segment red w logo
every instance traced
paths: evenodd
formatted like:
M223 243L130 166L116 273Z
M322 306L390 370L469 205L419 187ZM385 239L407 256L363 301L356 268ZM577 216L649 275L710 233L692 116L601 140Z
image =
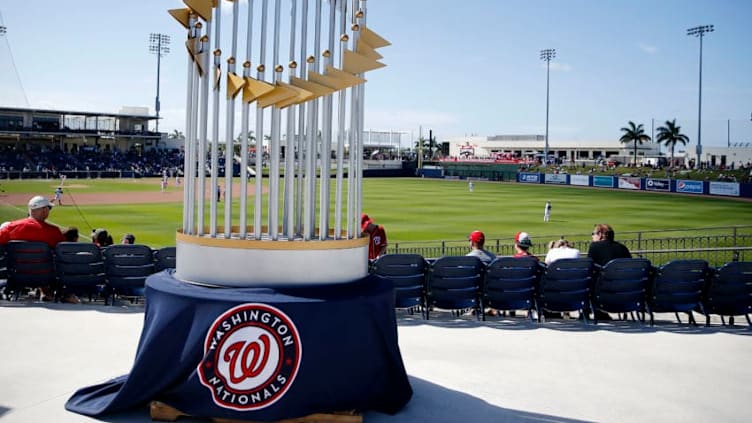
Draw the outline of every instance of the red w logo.
M257 340L249 342L243 341L236 342L228 347L223 357L224 361L229 362L230 381L234 384L238 384L247 378L252 378L257 376L262 372L266 365L269 357L269 345L270 343L268 335L262 333Z

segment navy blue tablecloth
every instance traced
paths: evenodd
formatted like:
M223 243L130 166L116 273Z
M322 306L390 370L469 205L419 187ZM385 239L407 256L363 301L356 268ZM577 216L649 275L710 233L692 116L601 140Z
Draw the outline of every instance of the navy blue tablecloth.
M389 282L374 276L344 284L277 288L213 288L189 284L175 279L170 271L165 271L151 276L146 283L145 321L133 367L130 373L104 383L79 389L66 403L66 410L92 416L124 411L157 399L193 416L262 420L275 420L298 417L314 413L347 410L373 410L392 414L400 410L411 398L412 393L398 347L393 288Z

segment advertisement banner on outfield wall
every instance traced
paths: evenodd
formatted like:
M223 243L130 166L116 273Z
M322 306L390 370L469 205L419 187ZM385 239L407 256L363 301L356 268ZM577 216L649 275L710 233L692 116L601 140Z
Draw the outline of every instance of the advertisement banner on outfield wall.
M655 191L670 191L670 179L662 179L646 178L646 185L645 189Z
M711 181L709 185L709 192L711 195L740 196L740 187L739 183L727 182L719 182Z
M566 184L567 182L567 174L545 174L545 181L543 181L547 184Z
M526 183L539 183L540 181L540 177L538 173L520 173L519 176L519 182Z
M681 193L686 193L703 194L703 181L683 180L677 180L676 185L676 192Z
M589 186L589 176L587 175L570 175L570 185L587 186Z
M622 189L639 190L641 189L641 178L637 177L618 177L618 188Z
M611 176L593 176L593 186L596 187L604 187L613 188L613 177Z

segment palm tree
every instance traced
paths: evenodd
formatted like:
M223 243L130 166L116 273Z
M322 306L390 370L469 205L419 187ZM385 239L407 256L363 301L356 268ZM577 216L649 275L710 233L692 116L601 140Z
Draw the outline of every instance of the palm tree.
M637 148L638 144L642 144L643 142L650 141L651 137L644 133L643 124L635 125L635 123L631 121L628 122L628 127L622 127L621 129L624 133L619 140L622 144L634 143L634 156L633 163L636 168L637 152Z
M182 139L184 136L184 134L180 131L176 129L174 129L168 136L168 138L173 139Z
M665 144L671 150L671 159L670 166L673 167L674 159L674 149L676 144L680 143L685 146L689 142L689 138L680 131L681 127L676 125L676 119L665 122L665 126L657 127L658 134L656 140L659 143Z

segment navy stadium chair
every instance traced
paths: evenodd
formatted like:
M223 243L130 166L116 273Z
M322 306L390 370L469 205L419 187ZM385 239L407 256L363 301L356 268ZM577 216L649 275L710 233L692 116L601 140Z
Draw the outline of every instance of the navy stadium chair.
M52 251L47 243L34 241L12 241L7 244L7 269L8 275L6 292L15 295L15 300L27 288L32 288L50 287L53 292L56 287L56 279Z
M61 292L66 294L85 295L91 301L94 295L102 293L106 283L104 263L100 248L92 243L68 242L61 242L55 248L55 267Z
M536 308L535 292L544 268L539 261L529 257L498 257L487 266L485 273L482 294L483 307L488 307L499 310L528 310L528 318L533 318L532 310ZM483 319L485 320L485 313Z
M426 261L421 255L415 254L387 254L376 259L372 265L373 274L389 280L393 283L395 291L395 308L406 309L412 314L416 307L423 309L424 301L426 274L428 266Z
M158 272L167 269L176 269L176 247L172 246L173 247L164 247L154 250L155 267L155 271Z
M651 278L652 266L649 260L641 258L620 258L609 261L600 270L594 284L591 296L592 304L595 310L599 310L608 313L629 313L645 311L646 292ZM596 317L594 319L597 324L597 313L594 313Z
M585 310L589 308L589 291L594 275L594 265L591 258L568 258L557 260L546 267L539 284L537 306L538 321L541 321L542 311L549 312L560 312L579 311L586 323L587 321Z
M428 319L432 307L449 310L459 315L463 310L472 309L479 320L482 313L480 294L484 269L484 265L479 258L472 256L446 256L438 259L431 265L428 275L426 297L426 319Z
M678 313L683 312L687 313L691 324L696 324L692 311L698 308L702 313L702 291L707 282L709 274L709 266L705 260L694 259L672 260L657 269L650 287L646 304L652 326L654 322L654 312L673 312L680 324L681 320Z
M721 315L722 324L726 324L723 316L729 316L729 324L734 325L734 316L744 315L749 325L752 326L749 315L752 310L752 262L730 262L713 272L703 295L702 303L706 319L706 325L710 325L710 314Z
M105 262L105 270L107 282L107 293L113 303L116 296L135 297L142 297L144 292L146 278L155 272L153 253L149 246L137 244L130 245L124 244L107 246L103 251Z

